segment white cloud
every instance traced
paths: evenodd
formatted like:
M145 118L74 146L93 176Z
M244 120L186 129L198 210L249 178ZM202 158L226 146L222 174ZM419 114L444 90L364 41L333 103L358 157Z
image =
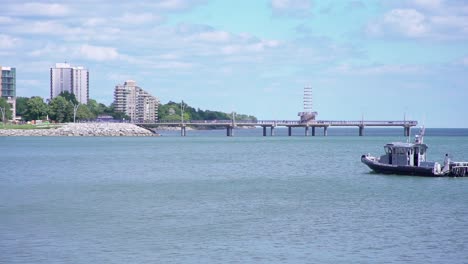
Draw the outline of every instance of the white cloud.
M129 80L134 79L134 76L133 76L126 74L110 73L106 75L107 79L116 83L121 83L125 81L125 80Z
M20 40L16 38L12 37L8 35L0 34L0 49L11 49L17 46L20 42Z
M380 18L369 23L366 29L369 34L375 36L402 36L408 38L428 38L442 40L464 39L468 38L468 14L463 10L468 10L468 6L459 4L455 1L449 2L434 0L414 0L410 2L405 2L405 8L395 8L387 12Z
M86 44L81 46L79 49L79 53L86 58L90 60L103 61L119 59L119 54L116 48L110 47L93 46L91 45Z
M13 29L14 32L25 33L37 34L56 35L60 35L78 33L79 28L70 28L63 24L53 21L46 20L44 21L36 21L30 24L26 21L22 21L22 23L18 23Z
M35 49L26 54L32 57L43 57L43 56L51 58L56 57L70 56L71 50L67 47L62 45L58 45L51 43L47 43L43 48Z
M434 28L436 29L435 32L439 37L446 38L456 39L463 38L468 38L468 16L459 16L448 15L444 16L435 16L431 17L431 22Z
M264 51L268 49L279 47L281 43L279 41L273 40L263 40L255 43L241 44L243 43L237 44L233 44L225 46L221 48L221 52L226 55L230 55L244 53L259 53Z
M99 26L106 24L108 22L107 20L103 18L99 18L93 17L94 18L89 18L84 21L83 24L88 27L92 27Z
M205 31L207 32L202 32L197 35L196 38L196 39L209 42L227 42L231 39L231 35L227 32L223 31Z
M136 25L141 25L156 22L158 23L163 21L164 20L161 16L155 15L151 13L125 13L125 14L118 18L117 21L125 24Z
M341 64L333 70L343 74L356 75L376 75L399 74L413 74L420 73L424 72L420 66L414 65L406 65L398 64L392 65L388 64L384 65L357 66L348 64Z
M271 2L271 6L275 9L285 10L288 9L306 9L311 7L311 2L307 0L272 0Z
M43 16L58 17L67 15L70 13L70 9L66 6L62 4L52 3L45 3L31 2L29 3L25 3L15 4L6 8L6 10L10 13L14 15L25 16Z
M185 69L189 69L194 67L195 66L191 63L184 62L178 61L169 61L165 62L158 62L151 66L156 69L178 69L180 70Z
M159 9L170 10L181 10L189 8L194 4L196 4L197 1L191 0L160 0L155 3L154 6Z
M179 58L180 56L176 54L172 53L165 53L167 54L162 54L158 56L159 59L166 60L174 60Z
M468 66L468 56L464 57L461 61L461 62L464 66Z
M0 16L0 25L3 24L11 24L15 22L15 19L11 18L13 17L4 16Z
M271 0L270 4L274 14L279 15L286 16L290 16L303 17L311 15L312 8L312 4L311 0Z
M413 37L419 37L424 35L428 33L430 29L425 17L423 14L413 9L395 9L385 14L383 21L383 25L389 29L395 32L400 33L406 36Z
M431 9L436 9L441 7L443 3L443 1L441 0L412 0L412 1L414 4L415 5L422 8Z

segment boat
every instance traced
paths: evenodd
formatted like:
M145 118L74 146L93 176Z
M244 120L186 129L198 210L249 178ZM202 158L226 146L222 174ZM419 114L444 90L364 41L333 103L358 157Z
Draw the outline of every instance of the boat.
M407 142L397 142L389 143L384 146L385 154L377 157L366 154L361 156L361 161L365 164L372 170L377 173L386 174L411 175L418 176L441 177L445 176L460 177L468 176L468 162L460 162L452 161L448 154L445 155L445 159L443 165L437 162L427 161L426 158L428 146L423 141L425 128L421 128L420 134L416 135L413 143Z

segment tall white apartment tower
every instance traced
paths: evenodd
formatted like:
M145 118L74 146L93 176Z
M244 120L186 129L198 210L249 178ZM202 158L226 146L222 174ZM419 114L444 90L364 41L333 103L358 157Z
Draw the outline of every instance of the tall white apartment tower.
M67 91L70 93L74 94L79 103L85 104L88 102L89 96L89 74L88 70L81 66L74 67L67 63L56 63L55 67L50 69L50 100L57 96L61 93Z

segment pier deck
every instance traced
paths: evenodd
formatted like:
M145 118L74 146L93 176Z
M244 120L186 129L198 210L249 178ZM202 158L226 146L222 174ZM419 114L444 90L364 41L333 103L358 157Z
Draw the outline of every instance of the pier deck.
M182 136L186 136L186 127L226 127L226 136L233 136L233 129L237 127L263 127L263 136L267 136L267 128L270 128L270 135L273 136L275 127L288 127L288 136L292 136L292 128L296 128L300 127L304 128L305 136L309 136L309 130L314 137L316 128L323 128L323 135L327 137L327 131L328 127L359 127L359 136L364 136L364 127L400 127L404 128L404 135L408 136L410 132L410 128L415 126L419 123L413 120L393 121L374 121L370 120L352 121L315 120L306 122L302 122L294 120L259 120L255 121L235 120L192 120L182 122L178 121L162 121L154 123L138 123L135 125L148 128L152 128L162 126L171 126L180 127Z

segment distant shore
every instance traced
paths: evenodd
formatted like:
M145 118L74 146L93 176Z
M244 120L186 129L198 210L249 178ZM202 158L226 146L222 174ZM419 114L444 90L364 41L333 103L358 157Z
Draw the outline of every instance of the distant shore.
M57 128L41 129L0 129L0 136L106 136L110 137L123 136L159 136L151 131L129 123L68 123Z

